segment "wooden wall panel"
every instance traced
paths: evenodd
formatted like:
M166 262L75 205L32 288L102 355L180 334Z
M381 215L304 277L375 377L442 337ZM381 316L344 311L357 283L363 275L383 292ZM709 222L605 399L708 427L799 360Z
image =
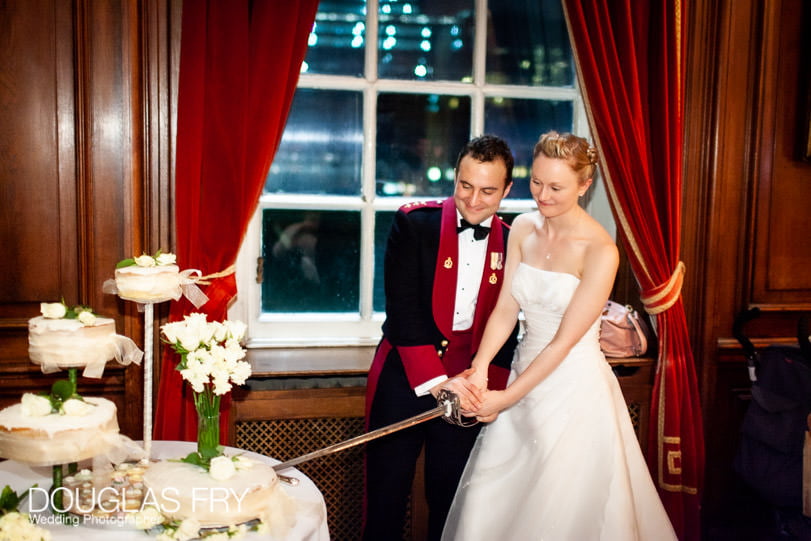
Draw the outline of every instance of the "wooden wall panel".
M116 319L117 333L129 336L143 348L143 317L134 305L102 292L102 283L113 276L115 262L144 250L171 249L170 200L169 115L170 85L170 3L164 0L41 0L33 1L0 1L0 193L0 244L4 252L0 294L0 408L19 399L23 391L45 389L65 372L45 377L27 356L27 320L39 314L39 302L64 300L70 304L89 304L100 314ZM125 369L111 363L100 381L80 378L80 392L104 395L119 404L119 423L126 434L141 437L142 367L132 366ZM172 10L179 14L179 1L173 1Z
M753 270L751 302L778 306L782 309L811 310L811 238L811 163L802 160L796 150L808 136L808 127L797 120L805 120L806 97L803 93L809 68L809 51L802 46L811 10L809 4L800 0L781 0L767 3L764 11L763 70L761 84L762 113L760 117L756 203L753 207L753 221L754 243L752 252Z
M0 316L7 326L16 326L41 299L58 300L61 295L76 300L79 263L77 256L77 209L71 114L73 98L73 80L64 68L73 65L72 50L61 45L73 41L70 5L56 1L4 2L0 13L2 28L0 51L0 87L6 90L0 94L0 163L0 245L4 254L3 274L0 283Z
M683 257L688 269L683 292L699 376L706 437L706 459L704 502L705 527L751 520L751 512L768 513L733 471L732 461L738 445L740 425L750 397L745 357L731 332L734 318L741 310L759 305L764 314L745 328L758 347L794 341L797 316L810 307L811 285L807 271L810 253L808 202L811 198L811 168L794 153L797 134L798 104L806 53L799 44L804 31L801 21L808 17L809 5L801 0L721 0L695 3L690 9L690 42L703 44L688 48L688 89L686 113L683 236Z

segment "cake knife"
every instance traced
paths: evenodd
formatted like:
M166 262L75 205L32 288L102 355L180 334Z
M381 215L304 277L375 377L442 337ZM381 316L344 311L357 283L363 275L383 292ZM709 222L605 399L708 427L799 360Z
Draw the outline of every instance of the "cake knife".
M349 439L277 464L273 466L274 471L279 472L310 460L338 452L373 440L389 434L441 416L448 422L462 426L472 426L476 421L464 421L460 413L458 397L452 392L446 389L441 389L437 397L438 405L434 408L417 415Z

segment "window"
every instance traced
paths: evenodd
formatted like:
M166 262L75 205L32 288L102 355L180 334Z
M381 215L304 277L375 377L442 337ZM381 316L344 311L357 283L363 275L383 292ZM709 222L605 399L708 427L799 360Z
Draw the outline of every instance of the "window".
M507 139L515 155L514 185L501 210L505 218L536 208L529 198L528 180L532 149L540 134L550 129L587 134L587 125L576 83L572 55L559 0L367 0L322 0L310 36L309 47L286 128L238 262L239 296L231 314L249 323L249 346L366 345L378 342L385 303L381 267L392 215L401 204L415 200L442 199L452 194L456 154L472 135L494 133ZM608 203L598 189L588 204L589 211L613 230Z

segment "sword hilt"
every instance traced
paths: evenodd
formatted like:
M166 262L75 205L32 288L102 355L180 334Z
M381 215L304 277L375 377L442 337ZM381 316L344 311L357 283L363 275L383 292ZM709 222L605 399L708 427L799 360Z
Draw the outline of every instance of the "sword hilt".
M462 414L459 397L454 393L447 389L441 389L437 395L437 404L446 406L446 412L442 417L446 422L463 427L470 427L476 425L479 421L474 417L467 417Z

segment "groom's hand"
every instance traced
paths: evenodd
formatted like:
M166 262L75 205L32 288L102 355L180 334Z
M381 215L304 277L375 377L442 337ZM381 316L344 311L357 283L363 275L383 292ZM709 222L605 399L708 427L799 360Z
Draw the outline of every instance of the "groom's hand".
M454 377L447 380L431 389L431 394L436 398L441 389L445 389L454 393L459 399L461 412L474 412L480 407L483 399L482 392L479 388L468 380L466 377L473 373L473 369L468 369Z

